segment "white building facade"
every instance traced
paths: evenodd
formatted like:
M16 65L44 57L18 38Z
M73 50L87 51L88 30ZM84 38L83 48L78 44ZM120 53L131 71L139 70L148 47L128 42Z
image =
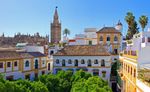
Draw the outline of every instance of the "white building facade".
M76 34L74 39L68 41L70 42L67 44L72 45L96 45L97 43L97 33L96 35L97 29L95 28L86 28L84 32L84 34ZM74 41L73 42L73 40L74 40Z
M53 58L53 64L54 68L53 69L53 73L55 74L60 70L70 70L74 72L75 72L81 69L84 71L91 73L92 75L96 75L101 77L106 80L109 80L110 78L111 67L111 63L112 63L110 54L106 52L106 51L103 47L96 45L91 46L87 45L81 46L83 45L77 46L68 46L63 48L65 49L60 50L58 53L54 54ZM88 51L92 50L93 48L93 51L91 52Z

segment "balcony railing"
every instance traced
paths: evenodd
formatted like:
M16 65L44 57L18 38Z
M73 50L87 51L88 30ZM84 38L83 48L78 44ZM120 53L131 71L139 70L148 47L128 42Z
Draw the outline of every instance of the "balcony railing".
M127 51L123 51L123 52L122 56L129 57L127 58L137 59L137 51L129 50Z
M150 70L143 69L139 69L141 70L138 70L138 79L142 80L144 83L150 86Z

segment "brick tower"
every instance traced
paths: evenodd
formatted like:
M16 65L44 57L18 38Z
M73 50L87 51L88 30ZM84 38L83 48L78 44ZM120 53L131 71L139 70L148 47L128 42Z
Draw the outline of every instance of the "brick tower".
M59 43L60 40L61 42L61 23L59 22L59 18L57 10L57 8L56 6L53 20L53 23L51 23L51 43Z

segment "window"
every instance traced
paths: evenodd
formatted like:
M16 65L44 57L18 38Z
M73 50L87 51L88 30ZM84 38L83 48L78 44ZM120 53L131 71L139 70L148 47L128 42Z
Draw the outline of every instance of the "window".
M46 74L45 73L45 71L42 71L42 75Z
M134 77L136 77L136 70L134 68Z
M38 69L38 60L36 58L35 63L35 69Z
M28 59L25 63L25 67L29 67L29 62Z
M68 64L72 64L72 62L70 58L68 61Z
M56 64L59 64L59 59L57 59L56 62Z
M88 62L88 66L91 66L91 60L89 58Z
M130 70L128 65L128 67L128 74L129 72Z
M78 60L76 58L75 62L75 66L78 66Z
M101 66L105 66L105 61L104 58L101 62Z
M150 42L150 37L148 37L148 42Z
M102 77L105 78L106 76L106 71L102 71Z
M45 60L44 61L43 59L42 64L45 64Z
M50 51L50 55L53 55L54 53L54 51Z
M50 70L50 63L48 63L48 70Z
M94 64L98 64L98 60L96 59L94 62Z
M63 59L62 62L62 66L65 66L65 59Z
M110 37L108 35L107 40L108 41L110 41Z
M3 63L0 63L0 68L3 68Z
M126 66L126 73L128 69L127 63Z
M103 37L101 35L100 40L101 41L103 41Z
M17 67L17 61L15 61L14 64L15 67Z
M25 75L25 79L29 79L30 81L30 74L26 74L28 75Z
M114 41L118 41L118 39L116 35L114 38Z
M95 76L99 76L99 69L93 69L93 75Z
M142 41L143 44L145 42L145 38L143 36Z
M92 45L92 41L89 41L89 45Z
M7 67L11 67L11 62L7 62Z
M83 58L81 61L81 64L85 64L85 62Z
M131 77L132 75L132 66L131 68Z

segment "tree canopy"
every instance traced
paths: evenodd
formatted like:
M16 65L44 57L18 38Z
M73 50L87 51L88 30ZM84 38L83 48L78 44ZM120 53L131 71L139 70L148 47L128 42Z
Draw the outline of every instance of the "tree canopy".
M59 71L56 75L52 74L44 75L39 76L37 80L33 81L25 80L21 80L11 81L5 80L1 78L0 81L0 91L5 92L112 92L111 88L108 85L108 83L99 77L97 76L93 76L89 73L85 72L81 70L79 71L77 71L74 75L72 71Z

